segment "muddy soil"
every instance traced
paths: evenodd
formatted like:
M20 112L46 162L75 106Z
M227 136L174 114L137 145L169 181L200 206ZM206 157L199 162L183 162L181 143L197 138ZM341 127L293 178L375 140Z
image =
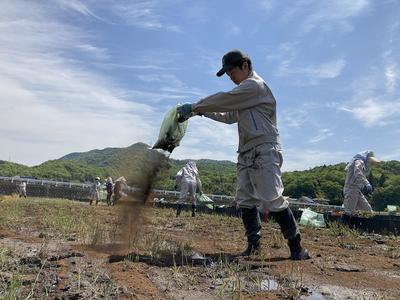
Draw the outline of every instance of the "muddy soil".
M248 258L235 257L246 246L241 220L237 218L203 214L192 218L188 212L183 212L181 218L176 218L173 210L150 207L142 208L129 225L120 220L122 206L107 207L103 203L94 208L85 203L71 201L71 214L92 215L106 226L100 228L102 239L98 238L99 232L94 232L91 239L81 240L82 232L66 231L61 235L40 220L43 203L35 199L28 200L30 205L20 209L13 222L0 221L0 298L17 299L245 299L400 299L400 237L361 233L333 224L329 229L301 228L304 243L313 257L308 261L294 262L287 259L289 251L276 224L269 222L263 223L263 249L260 255ZM120 228L119 233L105 234L107 230L114 230ZM0 217L5 208L0 201ZM47 214L53 213L50 207Z

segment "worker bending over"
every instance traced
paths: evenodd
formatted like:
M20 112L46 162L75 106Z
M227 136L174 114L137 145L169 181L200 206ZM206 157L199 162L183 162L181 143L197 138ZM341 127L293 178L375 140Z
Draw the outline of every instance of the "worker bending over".
M366 177L366 174L371 167L380 161L376 159L373 151L364 151L355 155L352 159L347 165L345 169L347 171L345 183L343 191L344 193L344 205L345 213L349 215L353 215L357 211L364 211L371 212L373 211L371 206L366 199L364 195L372 192L373 188L371 184Z

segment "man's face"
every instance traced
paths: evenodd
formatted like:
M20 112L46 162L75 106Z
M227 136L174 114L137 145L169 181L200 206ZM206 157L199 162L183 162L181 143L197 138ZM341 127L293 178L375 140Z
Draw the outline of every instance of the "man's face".
M231 70L226 72L226 73L235 84L238 85L244 80L248 78L249 74L249 70L247 62L245 62L242 66L242 70L241 68L237 66L232 69Z

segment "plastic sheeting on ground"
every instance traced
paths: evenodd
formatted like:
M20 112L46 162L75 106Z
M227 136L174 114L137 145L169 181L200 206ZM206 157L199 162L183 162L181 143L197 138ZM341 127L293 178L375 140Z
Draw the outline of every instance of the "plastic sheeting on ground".
M211 210L215 209L214 208L212 204L211 204L208 203L204 205Z
M177 120L178 116L177 111L178 104L166 113L162 122L157 142L154 144L153 149L161 149L167 151L171 153L175 147L179 146L180 142L185 134L188 125L188 121L180 123Z
M211 204L215 202L214 201L204 194L200 195L201 194L196 193L196 196L197 202L203 203L207 203Z
M201 195L197 193L196 194L197 203L199 203L203 204L208 208L211 210L215 209L214 208L214 204L213 206L214 201L204 194Z
M302 213L299 224L302 225L306 226L319 227L324 227L326 226L323 214L317 213L307 208L305 209L299 209L303 212Z

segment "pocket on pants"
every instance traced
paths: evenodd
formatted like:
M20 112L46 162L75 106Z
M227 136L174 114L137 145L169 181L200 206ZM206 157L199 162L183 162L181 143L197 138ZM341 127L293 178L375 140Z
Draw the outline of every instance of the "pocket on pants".
M272 144L264 144L257 146L255 149L253 165L253 169L268 168L272 166L270 165L275 165L281 167L283 159L282 160L282 155L280 151L278 151L276 146Z
M254 163L255 152L255 148L254 148L242 153L240 153L238 157L238 162L237 164L239 168L239 166L252 167Z

